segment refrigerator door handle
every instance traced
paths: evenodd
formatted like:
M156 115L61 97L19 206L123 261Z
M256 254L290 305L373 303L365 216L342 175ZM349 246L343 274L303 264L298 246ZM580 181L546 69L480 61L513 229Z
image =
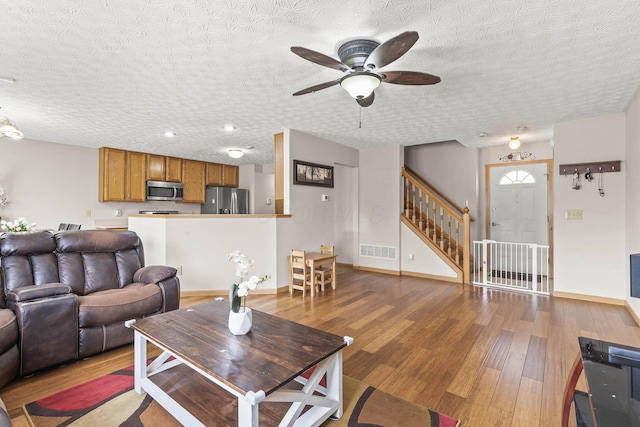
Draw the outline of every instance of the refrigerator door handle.
M231 212L232 214L236 214L238 213L238 209L237 192L232 190L231 193Z

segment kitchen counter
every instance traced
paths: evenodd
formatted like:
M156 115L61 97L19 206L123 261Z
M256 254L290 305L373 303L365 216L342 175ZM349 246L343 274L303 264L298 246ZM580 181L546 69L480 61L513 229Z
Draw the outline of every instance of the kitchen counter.
M128 216L128 228L139 235L144 245L146 265L167 265L178 269L182 291L209 292L223 293L228 291L230 285L237 282L234 265L228 261L227 254L239 250L255 262L251 273L258 276L270 275L271 279L260 285L260 292L275 293L278 287L288 286L288 266L287 257L290 246L286 240L278 239L278 233L289 226L291 215L261 214L254 215L212 214L133 214Z

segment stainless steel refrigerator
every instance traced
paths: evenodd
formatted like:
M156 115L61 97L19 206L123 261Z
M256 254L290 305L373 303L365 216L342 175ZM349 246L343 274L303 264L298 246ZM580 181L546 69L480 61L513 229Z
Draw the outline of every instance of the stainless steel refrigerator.
M201 205L201 214L249 214L249 190L245 189L241 189L224 187L206 187L205 196L205 203Z

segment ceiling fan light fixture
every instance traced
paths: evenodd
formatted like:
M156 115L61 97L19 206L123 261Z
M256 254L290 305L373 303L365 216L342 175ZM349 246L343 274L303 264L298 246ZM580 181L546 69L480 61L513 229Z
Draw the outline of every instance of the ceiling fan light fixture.
M15 139L20 139L25 138L23 134L14 123L7 119L3 120L5 121L0 122L0 136L9 137Z
M508 145L510 149L514 150L518 149L521 145L521 143L519 139L519 137L511 137L510 141L509 141Z
M381 84L381 79L376 73L364 72L358 71L347 75L340 80L340 84L353 98L358 99L366 98Z
M229 149L228 151L228 155L232 158L236 159L241 158L244 154L243 150L239 149Z

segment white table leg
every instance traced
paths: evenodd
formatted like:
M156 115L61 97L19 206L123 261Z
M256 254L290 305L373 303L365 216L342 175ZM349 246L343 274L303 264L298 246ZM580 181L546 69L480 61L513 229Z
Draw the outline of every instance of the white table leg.
M330 399L338 402L338 408L330 417L334 419L338 419L342 417L343 413L343 383L342 362L343 364L342 355L342 349L336 353L334 361L329 366L327 370L326 376L327 392L326 397Z
M257 403L253 404L244 396L239 396L238 399L238 427L259 427L259 407Z
M147 378L147 366L146 362L147 358L147 342L145 337L137 331L134 331L134 389L138 394L146 393L141 384L143 379Z

